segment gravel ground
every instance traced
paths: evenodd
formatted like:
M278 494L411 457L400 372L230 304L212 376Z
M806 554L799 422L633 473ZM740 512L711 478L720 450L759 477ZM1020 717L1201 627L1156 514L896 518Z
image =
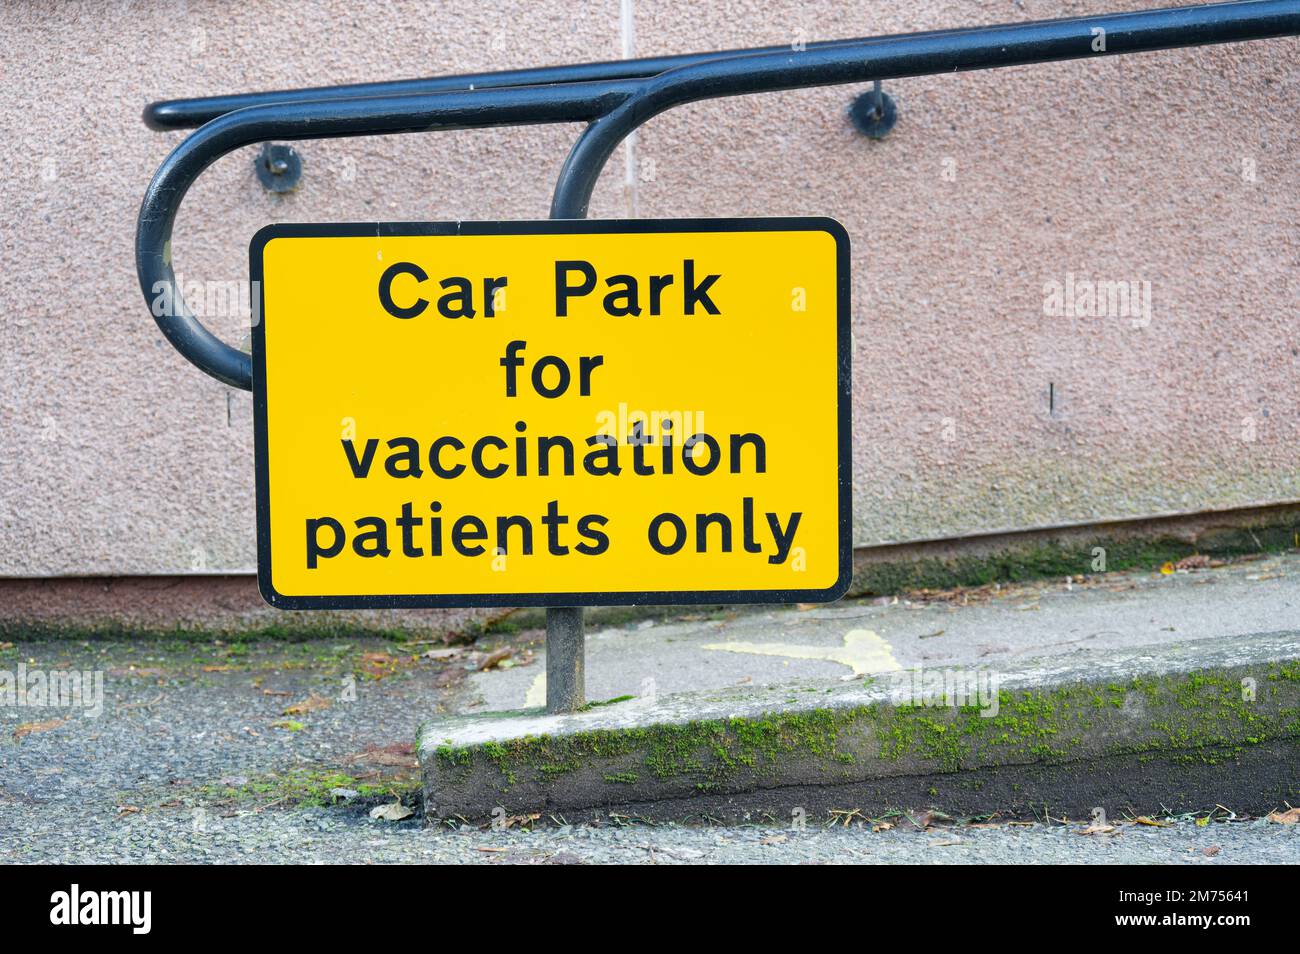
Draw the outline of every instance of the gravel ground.
M895 817L893 828L872 831L872 824L829 827L827 819L809 818L803 831L763 826L651 826L610 817L603 824L563 825L547 820L517 822L506 831L425 827L420 819L412 744L418 719L471 704L478 694L467 679L489 662L536 668L539 632L524 632L453 650L435 644L401 645L378 639L331 642L238 644L117 640L90 642L42 641L0 646L0 671L94 670L103 674L103 711L93 718L69 708L0 706L0 863L72 862L531 863L1173 863L1200 864L1300 862L1300 826L1254 821L1175 822L1169 828L1120 823L1114 832L1080 835L1078 824L941 824L920 832ZM415 814L400 822L372 819L369 811L401 799Z
M9 863L53 862L72 863L221 863L684 864L825 864L848 863L911 864L1294 864L1300 861L1300 828L1264 822L1217 823L1202 828L1187 820L1163 829L1124 824L1110 835L1079 835L1080 825L995 826L991 828L949 827L910 831L807 827L803 832L764 827L610 826L564 826L525 831L491 831L426 828L418 821L390 822L371 820L364 811L321 808L277 809L195 819L192 812L173 810L125 817L102 809L87 816L61 809L33 811L8 805L0 807L0 860Z

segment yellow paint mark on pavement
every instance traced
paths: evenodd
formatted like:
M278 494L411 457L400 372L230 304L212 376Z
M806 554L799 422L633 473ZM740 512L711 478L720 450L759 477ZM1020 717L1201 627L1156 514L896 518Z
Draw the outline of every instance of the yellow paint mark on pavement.
M543 669L534 679L527 691L524 702L524 708L543 707L546 702L546 691L547 687L545 670Z
M828 661L848 666L858 676L874 673L897 671L902 668L894 656L890 645L875 632L865 629L853 629L844 636L842 646L824 646L781 643L728 642L704 645L704 649L710 650Z

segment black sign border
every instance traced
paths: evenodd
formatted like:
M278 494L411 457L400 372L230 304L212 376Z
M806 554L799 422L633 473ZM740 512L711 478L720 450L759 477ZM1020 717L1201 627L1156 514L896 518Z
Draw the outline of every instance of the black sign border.
M253 391L255 426L256 513L259 591L268 604L286 610L337 609L603 606L660 604L833 602L843 596L851 583L853 557L852 534L851 317L850 238L841 223L829 217L786 217L430 222L422 223L278 223L260 229L250 243L250 273L256 300L252 333ZM631 233L817 231L829 233L836 241L837 295L837 379L839 527L839 576L833 585L824 589L724 590L394 595L289 596L276 592L271 579L270 527L265 349L264 332L266 317L263 287L263 250L275 238L546 234L627 234Z

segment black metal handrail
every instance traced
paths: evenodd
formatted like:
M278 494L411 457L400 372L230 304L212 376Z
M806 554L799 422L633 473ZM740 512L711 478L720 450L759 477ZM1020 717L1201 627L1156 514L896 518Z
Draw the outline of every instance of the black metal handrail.
M198 321L175 289L171 234L180 202L197 177L216 159L242 146L270 140L318 139L450 129L567 122L588 122L563 166L553 195L552 218L584 218L595 182L613 150L633 129L672 106L719 97L1300 34L1300 0L1238 2L810 44L804 49L766 48L484 74L155 103L145 110L146 122L163 129L206 122L166 157L146 191L139 216L136 243L137 274L146 300L153 305L165 288L170 308L151 308L162 332L183 356L210 375L232 386L252 390L251 357L219 340Z
M728 56L788 51L790 46L773 46L731 51L688 54L467 74L241 94L160 101L149 104L142 114L145 124L156 131L198 127L225 113L252 106L358 98L370 98L464 90L483 90L522 86L534 86L647 78L674 68ZM861 40L818 41L806 45L810 48L837 46L867 41Z

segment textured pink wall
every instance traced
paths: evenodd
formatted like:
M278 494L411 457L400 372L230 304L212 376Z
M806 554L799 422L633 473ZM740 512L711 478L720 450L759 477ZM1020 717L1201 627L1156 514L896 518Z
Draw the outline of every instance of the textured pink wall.
M888 140L870 143L853 132L845 112L858 87L732 99L684 108L651 121L637 138L630 186L623 155L614 157L598 190L593 216L834 214L854 238L856 539L860 545L1299 500L1296 306L1300 264L1300 43L1275 41L888 82L902 119ZM251 401L193 370L159 336L135 287L132 246L137 203L152 172L181 135L147 132L138 115L150 99L617 58L625 42L619 3L324 3L314 12L265 3L137 3L7 4L0 8L0 207L4 211L0 269L0 576L245 572L253 567ZM204 175L183 208L174 246L183 279L223 282L246 279L248 238L268 221L545 217L556 172L577 128L541 127L300 144L306 171L296 194L270 197L254 179L251 149L223 159ZM1140 0L1094 2L652 3L631 4L638 55L873 34L1141 8ZM1151 318L1044 316L1044 283L1077 279L1150 282ZM245 320L236 313L211 319L213 330L237 344Z

